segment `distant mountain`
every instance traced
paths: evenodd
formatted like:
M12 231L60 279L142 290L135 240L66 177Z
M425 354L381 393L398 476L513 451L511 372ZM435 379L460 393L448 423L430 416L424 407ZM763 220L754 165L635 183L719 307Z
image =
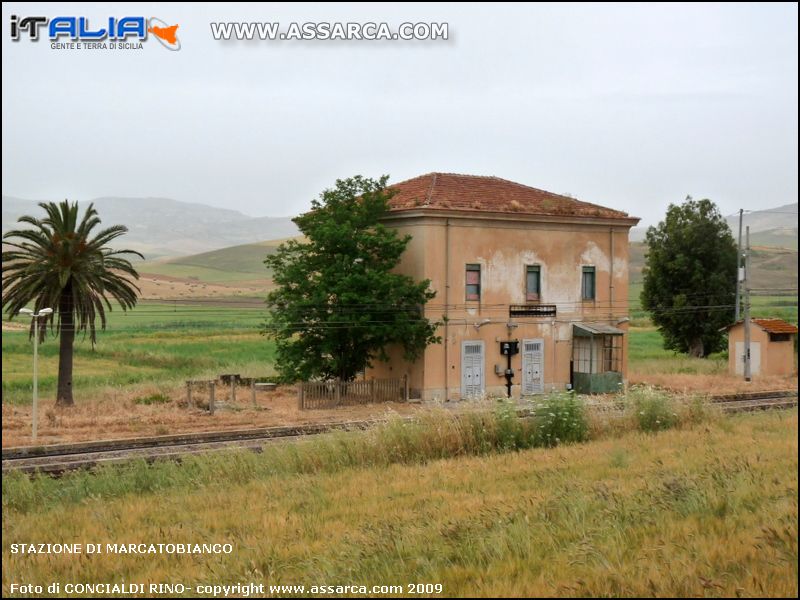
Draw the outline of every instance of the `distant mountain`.
M752 262L752 284L754 288L773 289L778 288L785 289L798 287L798 253L796 249L792 250L774 247L757 247L753 249ZM647 246L641 242L631 242L629 246L629 272L631 284L642 284L642 269L645 265ZM753 238L751 234L751 245L753 245Z
M760 211L745 212L743 218L743 236L746 226L750 227L752 245L794 249L798 249L798 202ZM647 227L635 227L630 230L630 242L644 242ZM735 238L738 238L739 213L725 217Z
M798 203L794 203L761 211L745 212L743 216L743 236L744 234L744 227L749 226L751 234L766 231L780 229L794 229L796 237L798 225ZM738 236L739 213L725 217L735 236Z
M128 227L129 233L119 239L118 246L140 251L149 259L167 256L180 256L205 252L231 246L257 242L268 239L292 237L298 235L298 230L289 217L250 217L238 211L213 207L203 204L182 202L165 198L133 198L103 197L92 200L100 215L103 225L123 224ZM17 227L16 220L23 215L42 215L36 201L2 196L2 233ZM78 202L83 207L90 202Z

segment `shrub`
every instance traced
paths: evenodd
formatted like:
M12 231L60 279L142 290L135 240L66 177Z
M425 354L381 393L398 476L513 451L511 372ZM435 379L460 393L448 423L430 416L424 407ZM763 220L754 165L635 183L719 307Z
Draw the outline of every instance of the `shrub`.
M580 442L588 440L588 425L584 405L574 391L559 393L554 393L544 398L542 402L534 405L534 425L533 442L535 446L551 447L563 443Z
M494 425L495 447L503 451L524 449L530 445L525 434L524 422L519 417L517 413L517 407L514 401L502 400L494 415Z
M648 387L646 388L636 388L631 390L628 396L633 413L638 426L642 431L651 432L663 431L674 427L679 421L672 399L667 393Z
M134 400L134 403L140 405L147 405L168 403L171 402L171 398L167 395L163 393L155 393L145 396L139 397Z

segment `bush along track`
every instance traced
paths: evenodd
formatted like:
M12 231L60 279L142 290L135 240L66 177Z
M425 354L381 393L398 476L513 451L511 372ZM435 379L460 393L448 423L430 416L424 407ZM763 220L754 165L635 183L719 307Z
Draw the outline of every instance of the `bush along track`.
M379 432L389 426L430 427L440 428L451 421L466 430L477 429L491 434L476 441L477 447L486 451L510 451L538 447L553 447L561 444L582 442L612 433L634 430L657 432L688 423L701 422L721 413L796 406L798 396L791 392L723 397L711 402L701 397L677 397L653 388L633 388L628 394L617 396L614 402L585 404L583 399L571 392L553 393L522 404L513 401L499 400L496 408L458 412L430 410L414 417L329 423L313 425L171 435L100 442L85 442L38 447L7 448L3 450L3 471L60 475L68 471L112 465L140 458L149 463L164 459L180 460L189 455L237 448L264 451L264 444L281 441L307 441L308 436L374 428Z

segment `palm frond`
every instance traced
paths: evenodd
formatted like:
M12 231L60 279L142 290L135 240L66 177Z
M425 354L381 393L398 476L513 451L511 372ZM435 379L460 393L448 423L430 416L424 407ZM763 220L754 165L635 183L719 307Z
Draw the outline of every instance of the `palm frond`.
M111 249L107 244L127 232L127 226L117 225L102 229L93 235L93 231L101 222L96 209L91 205L80 215L77 203L59 202L39 203L47 216L41 219L31 216L23 216L17 221L33 227L9 231L3 237L4 243L9 249L2 252L3 307L8 317L12 318L20 309L33 303L36 311L49 306L55 312L46 319L52 331L61 332L62 316L59 312L63 294L69 295L75 330L88 334L93 344L96 340L96 320L104 330L107 323L107 311L111 311L115 301L124 311L133 308L138 300L139 289L133 281L139 278L138 273L126 256L133 255L144 258L140 253L132 250ZM42 337L47 327L41 327Z

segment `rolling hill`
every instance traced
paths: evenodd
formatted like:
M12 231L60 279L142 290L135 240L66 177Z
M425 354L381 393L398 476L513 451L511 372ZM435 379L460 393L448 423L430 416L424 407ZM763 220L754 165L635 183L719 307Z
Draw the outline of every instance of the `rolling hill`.
M209 283L232 283L270 280L270 273L263 263L266 256L273 253L284 239L278 239L234 246L184 257L147 261L141 264L138 268L141 273L180 278Z
M147 259L169 256L193 255L245 243L258 243L263 239L282 238L297 235L298 231L290 217L250 217L237 211L219 208L197 203L182 202L165 198L131 198L103 197L92 200L104 225L124 224L129 228L129 233L119 239L117 246L136 250L144 254ZM18 227L16 220L24 214L35 216L44 214L35 201L2 196L2 233ZM89 202L78 202L85 206Z
M777 248L798 249L798 204L795 203L758 211L746 212L743 217L743 228L749 225L751 236L751 246L768 246ZM636 227L631 229L630 236L631 242L641 242L645 240L646 227ZM725 218L735 238L738 237L738 213Z
M278 239L249 244L245 244L178 258L148 261L138 266L142 275L160 277L192 284L218 284L224 286L251 285L271 286L270 273L263 264L264 257L273 252L284 239ZM753 250L752 267L752 287L762 289L796 289L798 282L798 250L755 246ZM642 271L645 261L646 245L642 242L630 242L630 281L635 290L642 281Z
M762 289L784 289L791 288L796 289L798 284L798 251L782 248L754 246L751 262L752 287ZM642 282L642 269L645 263L646 244L642 242L631 242L629 258L630 284L637 284ZM753 240L751 235L751 246Z

